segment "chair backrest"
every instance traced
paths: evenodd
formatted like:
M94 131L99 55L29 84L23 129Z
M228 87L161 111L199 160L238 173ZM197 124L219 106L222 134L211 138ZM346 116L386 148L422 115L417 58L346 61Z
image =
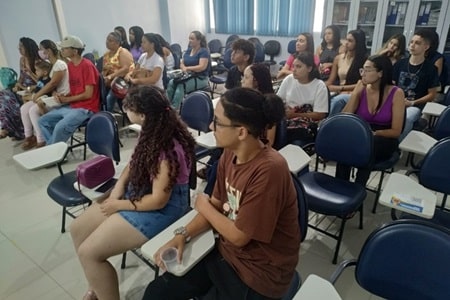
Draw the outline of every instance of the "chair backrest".
M287 51L288 49L288 53L293 54L296 52L296 42L298 41L294 40L290 40L288 44Z
M422 162L419 172L419 183L432 190L446 194L450 194L450 136L437 142L427 153Z
M213 119L213 105L209 94L204 91L196 91L187 95L183 101L182 105L180 109L180 117L186 124L189 128L203 132L210 132L209 126Z
M210 53L220 53L222 48L222 44L220 40L218 39L213 39L208 42L208 46Z
M238 35L230 35L227 39L225 45L226 45L225 47L226 49L231 48L232 43L236 40L240 38L239 37Z
M228 49L226 49L224 54L223 57L223 66L228 70L234 65L231 60L232 51L234 51L230 48Z
M284 117L276 126L275 137L274 142L272 147L276 150L280 150L282 148L287 145L287 127L286 120Z
M446 107L439 117L433 130L432 134L435 139L439 140L443 138L448 137L450 136L450 107Z
M90 52L86 53L83 56L83 58L85 58L92 62L94 65L95 67L96 63L96 62L94 54Z
M448 287L450 275L450 233L448 229L423 220L399 220L383 226L372 233L367 239L360 252L355 271L355 277L360 286L372 293L385 299L450 299L450 288Z
M182 56L182 50L181 45L177 43L174 43L170 45L170 50L171 48L172 53L177 55L180 60Z
M274 57L278 55L280 55L279 54L281 50L281 43L276 40L268 40L264 45L264 53L269 56L271 61L273 61Z
M264 46L260 43L255 43L255 52L254 63L256 63L263 62L265 58Z
M446 105L444 106L449 106L450 104L450 89L445 95L444 100L441 104Z
M248 41L250 41L254 44L258 43L261 44L262 44L259 38L255 37L250 37L252 38L248 38Z
M305 239L307 234L308 224L308 218L309 214L308 209L308 204L306 199L304 190L302 186L299 181L298 177L294 174L291 173L293 182L297 193L298 208L299 212L298 218L300 229L301 237L301 241L302 243Z
M117 122L113 115L109 112L101 111L91 116L87 124L86 129L86 141L89 147L94 153L99 154L105 155L113 159L116 163L120 162L120 145L118 131L118 127Z
M349 166L360 167L364 167L370 165L373 159L373 134L368 124L358 116L354 114L344 113L340 113L328 118L323 121L320 126L316 137L315 146L315 150L318 155L325 159L338 162Z

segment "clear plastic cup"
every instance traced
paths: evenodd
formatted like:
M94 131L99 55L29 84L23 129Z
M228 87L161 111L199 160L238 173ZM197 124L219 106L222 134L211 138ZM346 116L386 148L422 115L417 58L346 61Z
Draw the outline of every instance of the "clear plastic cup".
M178 251L175 247L170 247L161 252L160 257L163 262L165 267L168 272L172 273L177 270L179 265L177 259L178 255Z

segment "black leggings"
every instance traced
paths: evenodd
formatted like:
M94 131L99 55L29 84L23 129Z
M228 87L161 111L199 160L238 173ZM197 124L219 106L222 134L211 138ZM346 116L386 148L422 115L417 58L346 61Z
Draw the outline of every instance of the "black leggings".
M374 159L374 163L380 162L389 159L395 151L398 151L398 139L382 137L380 136L374 136L374 147L373 151ZM357 174L355 180L355 181L365 187L370 176L372 169L370 166L365 168L358 168ZM349 180L351 170L351 166L349 166L338 163L336 167L336 177L339 178Z

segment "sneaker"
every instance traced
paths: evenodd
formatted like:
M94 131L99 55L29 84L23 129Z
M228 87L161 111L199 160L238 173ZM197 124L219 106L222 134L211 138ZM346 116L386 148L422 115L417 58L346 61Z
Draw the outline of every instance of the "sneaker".
M46 142L45 141L43 142L39 142L36 144L36 148L40 148L46 146Z

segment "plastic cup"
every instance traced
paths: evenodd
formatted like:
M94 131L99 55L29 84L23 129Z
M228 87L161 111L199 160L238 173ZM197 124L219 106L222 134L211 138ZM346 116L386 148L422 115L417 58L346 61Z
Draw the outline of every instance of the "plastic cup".
M178 258L178 251L175 247L170 247L161 252L160 257L163 262L165 267L168 272L172 273L177 269L178 265L177 256Z

